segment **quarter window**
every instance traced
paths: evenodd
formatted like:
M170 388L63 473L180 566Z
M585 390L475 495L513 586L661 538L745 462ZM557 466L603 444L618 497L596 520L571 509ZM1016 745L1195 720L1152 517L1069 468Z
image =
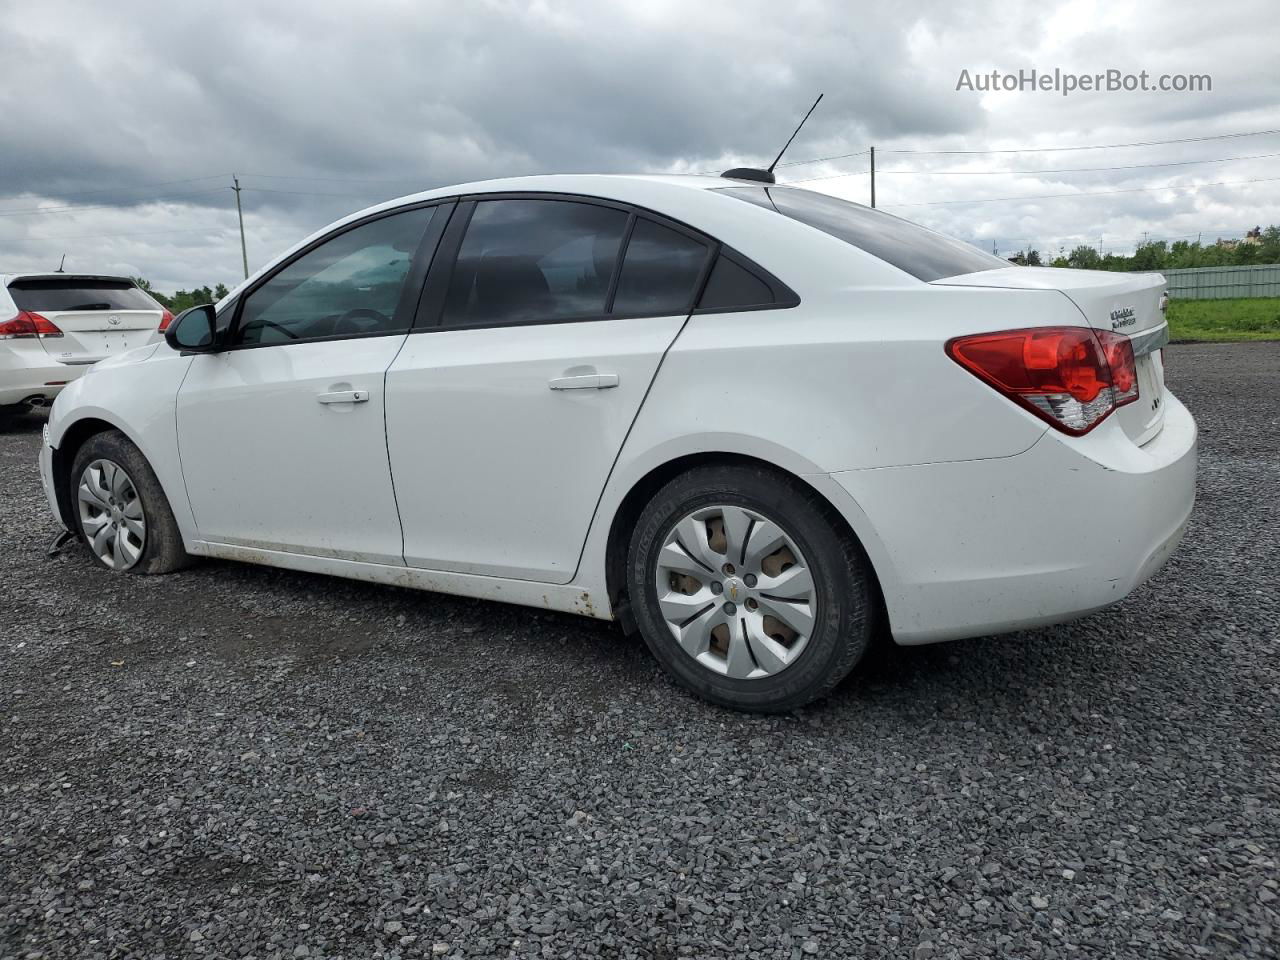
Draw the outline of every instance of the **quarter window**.
M483 326L604 316L607 310L607 298L628 216L619 209L594 204L548 199L500 199L477 202L457 257L446 297L442 323L447 326Z
M722 254L717 259L698 304L700 310L728 311L776 304L776 300L771 288L766 282L744 267Z
M285 266L245 298L235 339L238 344L284 344L310 340L390 333L406 330L409 324L397 314L404 281L418 247L437 207L426 207L386 216L344 232Z
M667 315L690 312L708 253L706 244L685 234L640 217L636 222L628 244L613 306L613 313L620 315Z

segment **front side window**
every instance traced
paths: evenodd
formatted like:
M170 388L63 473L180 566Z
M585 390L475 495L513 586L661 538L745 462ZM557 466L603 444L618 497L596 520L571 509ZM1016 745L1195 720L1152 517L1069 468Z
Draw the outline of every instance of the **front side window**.
M719 192L777 212L851 244L925 282L965 274L1009 267L1009 263L968 244L883 212L823 194L792 187L719 187Z
M243 345L287 344L302 341L400 332L408 328L407 320L396 315L405 279L427 227L438 208L426 207L386 216L344 232L288 264L245 298L234 342Z
M442 322L445 326L477 326L596 317L606 314L608 294L628 216L622 210L593 204L551 199L496 199L477 202L458 253L447 292Z
M613 307L614 313L620 315L671 315L690 312L709 250L706 244L685 234L640 217L636 222L627 246Z

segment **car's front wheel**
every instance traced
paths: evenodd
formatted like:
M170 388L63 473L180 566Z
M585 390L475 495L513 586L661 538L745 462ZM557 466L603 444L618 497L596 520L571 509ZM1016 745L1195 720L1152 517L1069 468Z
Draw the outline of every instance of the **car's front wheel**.
M160 574L176 571L190 562L169 505L157 477L141 451L119 431L111 430L91 436L75 454L69 479L74 524L96 560L111 570L142 574Z
M662 666L685 686L713 702L740 709L773 712L795 709L828 693L858 662L869 642L873 617L871 575L862 549L840 527L816 492L799 480L763 466L719 465L695 468L665 484L643 510L633 535L628 561L628 590L642 635Z

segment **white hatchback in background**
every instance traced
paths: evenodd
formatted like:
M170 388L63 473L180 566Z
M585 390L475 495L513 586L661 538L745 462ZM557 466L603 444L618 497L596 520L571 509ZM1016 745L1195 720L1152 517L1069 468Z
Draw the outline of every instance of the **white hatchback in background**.
M173 316L130 278L55 273L0 275L0 406L47 406L66 384L81 375L86 367L111 355L158 340Z
M159 344L103 361L55 402L40 463L52 510L105 567L148 574L177 569L193 555L227 558L581 613L638 627L658 661L683 684L715 702L752 710L790 710L826 693L857 664L881 618L898 644L924 643L1064 621L1118 601L1164 563L1187 525L1195 494L1196 424L1163 383L1163 277L1019 267L879 211L796 188L705 177L561 176L487 182L431 191L366 210L319 232L253 276L217 306L183 313Z

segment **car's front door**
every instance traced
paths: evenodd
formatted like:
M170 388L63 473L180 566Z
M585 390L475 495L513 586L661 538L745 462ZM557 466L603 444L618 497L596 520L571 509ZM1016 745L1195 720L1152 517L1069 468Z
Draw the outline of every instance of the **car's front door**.
M676 226L641 217L619 206L566 199L514 197L460 203L424 295L424 309L433 325L415 327L386 377L388 444L403 527L405 562L413 567L561 583L571 580L601 491L665 352L684 325L705 274L712 244Z
M184 479L200 537L211 542L352 560L403 564L401 534L387 457L384 415L384 377L410 325L427 265L451 207L425 206L376 217L327 238L293 258L241 296L223 351L196 356L177 397L178 438Z

